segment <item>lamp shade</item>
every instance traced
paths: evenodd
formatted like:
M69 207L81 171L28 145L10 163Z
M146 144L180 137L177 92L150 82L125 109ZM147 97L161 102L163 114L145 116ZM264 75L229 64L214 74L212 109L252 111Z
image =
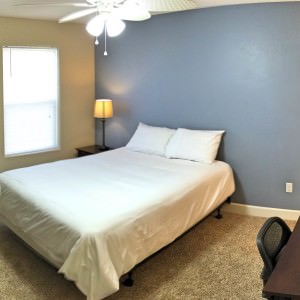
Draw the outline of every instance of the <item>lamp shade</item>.
M111 118L113 115L113 109L112 100L108 99L97 99L95 102L94 117L97 118L103 118L101 119Z

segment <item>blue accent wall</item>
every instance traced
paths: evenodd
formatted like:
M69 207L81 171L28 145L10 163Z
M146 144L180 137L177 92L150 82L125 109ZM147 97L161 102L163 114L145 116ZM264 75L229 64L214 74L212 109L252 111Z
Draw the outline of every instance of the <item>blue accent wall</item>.
M226 133L219 157L231 164L234 170L237 186L237 190L233 198L233 202L262 206L295 209L300 209L300 3L260 4L220 7L155 16L144 22L127 22L127 27L121 36L108 40L108 57L103 56L103 39L96 49L96 94L97 98L108 97L114 100L115 117L107 122L107 144L116 147L126 144L133 133L139 121L152 125L198 129L225 129ZM285 193L285 181L294 182L294 194Z

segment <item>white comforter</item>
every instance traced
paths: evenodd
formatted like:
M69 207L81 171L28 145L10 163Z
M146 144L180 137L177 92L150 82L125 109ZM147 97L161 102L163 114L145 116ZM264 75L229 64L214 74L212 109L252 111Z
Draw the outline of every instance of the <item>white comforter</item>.
M119 278L142 260L171 242L197 222L212 211L235 191L232 171L228 164L218 161L210 165L187 161L171 159L134 152L123 148L99 154L9 171L0 174L0 219L54 265L69 279L74 281L80 290L91 300L99 300L119 290Z

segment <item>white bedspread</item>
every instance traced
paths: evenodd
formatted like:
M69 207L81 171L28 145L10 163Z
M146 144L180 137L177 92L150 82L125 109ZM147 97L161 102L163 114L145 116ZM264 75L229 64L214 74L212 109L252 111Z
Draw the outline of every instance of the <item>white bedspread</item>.
M4 172L0 176L0 216L2 221L55 266L69 279L74 281L80 290L91 300L99 300L119 290L119 278L142 260L171 242L197 222L211 212L235 190L232 171L228 164L218 161L210 165L181 160L171 159L129 151L123 148L109 152Z

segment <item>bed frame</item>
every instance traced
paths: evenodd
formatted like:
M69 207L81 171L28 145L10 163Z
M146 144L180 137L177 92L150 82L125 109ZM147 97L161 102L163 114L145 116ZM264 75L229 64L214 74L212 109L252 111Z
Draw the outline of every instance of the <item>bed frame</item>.
M222 219L223 217L222 212L221 214L221 209L225 203L230 204L231 202L231 197L228 197L225 201L218 206L213 212L203 219L201 220L188 230L185 232L174 241L174 242L185 234L191 230L197 225L205 219L212 214L216 212L215 218L218 219ZM123 285L127 287L132 287L134 283L133 275L133 271L139 264L138 264L131 270L126 274L124 274L124 277L126 277L122 282ZM151 255L150 257L146 258L146 260L155 255L161 251L165 248L169 246L170 244L161 249L157 252ZM139 263L141 264L142 263L144 262Z

